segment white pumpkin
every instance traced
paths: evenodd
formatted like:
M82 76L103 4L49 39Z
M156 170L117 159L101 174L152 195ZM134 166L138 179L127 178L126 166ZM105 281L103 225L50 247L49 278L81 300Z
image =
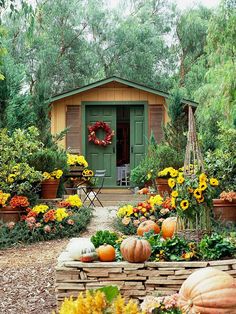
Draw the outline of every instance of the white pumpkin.
M87 238L75 238L71 240L67 247L68 252L70 257L74 260L80 260L81 256L88 253L93 253L95 252L95 248L92 242Z

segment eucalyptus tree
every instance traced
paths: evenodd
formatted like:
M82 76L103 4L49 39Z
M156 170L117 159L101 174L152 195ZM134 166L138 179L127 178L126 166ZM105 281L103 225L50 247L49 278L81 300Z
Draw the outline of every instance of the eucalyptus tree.
M196 89L202 84L206 70L207 65L206 58L206 53L204 49L206 42L209 21L212 13L211 10L203 6L197 6L199 7L192 8L185 11L180 15L177 21L176 28L176 32L178 43L177 47L180 62L179 71L179 83L180 87L184 87L185 89L186 96L192 97Z
M236 83L235 79L236 67L236 8L235 1L231 0L226 0L221 2L220 6L212 18L209 26L206 46L207 58L209 69L206 74L204 85L196 92L196 96L198 99L200 104L198 110L198 120L203 140L206 149L214 149L217 145L217 138L220 131L219 124L216 122L219 122L227 127L236 127Z

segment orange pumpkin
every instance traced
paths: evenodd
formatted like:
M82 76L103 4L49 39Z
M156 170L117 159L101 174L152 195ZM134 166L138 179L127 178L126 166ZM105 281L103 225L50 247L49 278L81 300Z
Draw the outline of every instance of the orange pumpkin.
M137 230L137 234L140 236L143 236L144 233L153 230L155 234L156 234L160 233L160 229L159 227L154 221L150 220L145 220L147 221L142 222L139 226Z
M120 248L121 253L123 258L127 261L133 263L140 263L145 261L148 260L151 255L151 246L147 240L131 237L122 241Z
M105 262L111 262L115 260L116 255L114 247L110 245L106 244L99 246L99 248L97 250L98 257L100 261Z
M209 267L199 270L190 275L184 282L181 287L179 294L179 298L178 303L179 307L186 313L191 314L199 313L204 314L231 314L236 313L236 283L234 278L225 272Z
M161 228L162 233L162 237L166 239L166 238L170 238L174 235L176 227L177 221L177 217L168 217L170 218L166 218L163 222Z

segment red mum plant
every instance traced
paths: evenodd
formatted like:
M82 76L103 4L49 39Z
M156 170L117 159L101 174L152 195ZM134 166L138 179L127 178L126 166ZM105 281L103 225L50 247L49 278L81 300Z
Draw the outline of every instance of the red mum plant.
M29 206L30 205L27 197L23 196L21 196L15 195L10 201L10 206L14 208L18 207L22 207L24 208Z

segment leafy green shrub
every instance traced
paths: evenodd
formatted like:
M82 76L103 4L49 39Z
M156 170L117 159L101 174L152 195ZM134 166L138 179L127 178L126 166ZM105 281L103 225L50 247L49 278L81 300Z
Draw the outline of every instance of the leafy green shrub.
M42 179L42 174L33 167L29 165L29 161L30 157L40 149L43 145L38 138L39 134L36 128L31 127L26 130L22 130L18 129L11 134L5 129L0 130L0 148L1 152L0 159L0 189L7 193L13 194L24 195L30 197L38 190L40 183Z
M228 257L229 258L235 256L236 256L236 247L234 243L228 238L216 233L211 234L213 235L208 236L206 235L200 242L198 246L199 252L200 255L202 259L211 260L217 259L216 260Z
M218 135L219 147L215 151L211 152L211 151L207 152L205 158L206 168L209 174L218 178L220 183L220 187L221 191L225 190L226 192L231 190L236 191L236 152L235 148L236 138L236 129L230 128L228 129L222 125L220 125L220 135Z
M167 167L172 167L177 169L183 165L183 157L178 154L176 150L166 145L161 144L159 145L155 145L151 144L148 149L148 153L145 156L141 161L139 165L131 171L131 182L140 187L142 187L147 182L151 179L155 179L157 177L157 173L161 170Z
M145 233L145 237L149 242L152 248L152 252L151 259L157 261L161 260L170 261L174 261L189 260L193 259L197 257L196 244L195 244L177 236L165 240L161 240L161 235L159 234L154 235L153 232Z
M122 222L122 218L116 217L114 220L114 225L115 229L116 229L122 233L126 235L133 235L137 233L137 226L136 228L131 220L128 225L124 225Z
M59 169L65 172L68 170L67 160L67 156L66 151L58 148L52 149L54 148L41 148L41 149L31 155L29 162L36 170L43 172L52 172L56 169Z
M47 224L43 223L30 223L30 219L27 221L21 221L15 224L11 222L7 224L0 223L0 249L9 247L24 243L25 244L41 241L43 241L60 238L78 236L79 233L86 229L86 227L90 221L92 216L92 208L81 207L81 208L68 217L68 219L64 219L60 222L61 221L48 222Z
M98 248L100 245L107 244L114 246L115 246L116 242L118 239L118 237L116 233L115 232L111 232L108 230L100 230L96 232L96 234L91 237L91 242L94 244L95 248Z

